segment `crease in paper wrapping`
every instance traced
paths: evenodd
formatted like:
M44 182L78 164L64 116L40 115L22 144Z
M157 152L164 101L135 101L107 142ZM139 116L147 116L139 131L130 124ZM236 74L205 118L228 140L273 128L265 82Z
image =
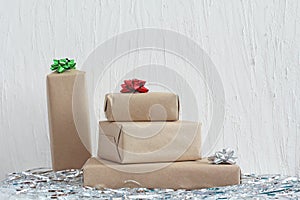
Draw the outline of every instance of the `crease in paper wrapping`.
M134 163L157 162L179 161L186 160L196 160L201 158L201 123L197 122L184 121L164 122L117 122L99 121L99 132L98 155L101 158L120 163Z
M90 137L89 116L86 85L85 80L85 72L75 70L71 70L60 74L55 72L48 75L47 78L47 91L49 126L52 163L53 170L58 170L76 168L81 168L86 161L86 160L90 158Z
M112 188L133 187L158 188L183 189L195 189L215 187L239 184L240 182L240 168L236 165L213 165L208 163L206 159L202 160L168 163L158 163L136 164L122 164L122 165L107 161L94 158L90 158L83 167L84 185L94 187Z
M104 109L108 121L173 121L178 120L179 116L179 99L177 95L172 93L154 92L150 92L148 93L113 93L107 94L105 98Z

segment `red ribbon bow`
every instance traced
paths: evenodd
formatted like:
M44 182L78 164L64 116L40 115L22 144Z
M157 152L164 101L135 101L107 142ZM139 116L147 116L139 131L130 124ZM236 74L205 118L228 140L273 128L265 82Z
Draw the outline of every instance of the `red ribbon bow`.
M147 93L148 91L149 90L145 87L144 86L146 82L146 81L135 79L131 79L133 80L124 80L124 84L121 84L122 89L121 90L120 92L123 93L137 93L135 92L143 93Z

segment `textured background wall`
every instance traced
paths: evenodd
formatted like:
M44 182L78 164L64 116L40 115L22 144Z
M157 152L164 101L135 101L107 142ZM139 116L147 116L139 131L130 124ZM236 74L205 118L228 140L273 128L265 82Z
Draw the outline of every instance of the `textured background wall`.
M90 53L100 44L114 35L137 28L152 27L173 30L183 34L196 41L207 53L215 64L224 84L225 92L225 120L221 133L222 137L217 142L215 150L228 146L237 150L240 164L244 172L267 173L300 174L300 85L299 81L300 73L300 17L299 0L278 0L228 1L224 0L176 1L106 1L84 0L79 1L53 0L12 0L8 1L0 0L0 92L0 180L8 172L41 166L50 166L50 156L46 100L45 77L49 72L48 68L53 58L66 57L75 58L79 69ZM204 112L202 122L209 122L209 113ZM186 79L193 75L185 74ZM103 81L109 83L110 77ZM135 60L128 56L127 60ZM123 61L123 65L129 64Z

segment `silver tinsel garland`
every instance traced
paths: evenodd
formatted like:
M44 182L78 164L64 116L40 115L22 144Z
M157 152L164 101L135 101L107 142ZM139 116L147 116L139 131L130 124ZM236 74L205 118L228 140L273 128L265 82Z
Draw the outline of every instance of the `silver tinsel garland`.
M71 200L80 199L165 199L295 199L300 198L300 181L298 177L285 177L278 175L266 175L244 174L242 177L242 184L238 185L205 189L193 190L152 189L142 188L131 189L127 188L117 189L99 189L82 186L82 170L68 170L56 172L40 168L38 169L9 174L6 179L0 182L0 197L3 199L73 199Z

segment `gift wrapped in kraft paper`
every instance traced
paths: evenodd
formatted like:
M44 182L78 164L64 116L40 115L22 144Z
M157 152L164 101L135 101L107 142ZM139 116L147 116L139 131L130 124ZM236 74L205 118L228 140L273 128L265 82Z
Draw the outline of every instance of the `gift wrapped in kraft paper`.
M185 121L163 122L119 122L99 121L99 131L98 156L101 158L119 163L135 163L158 162L182 161L185 160L196 160L201 158L201 124L198 122Z
M86 161L91 156L89 152L90 144L89 117L87 96L85 78L85 72L75 70L72 70L62 73L53 72L47 76L48 115L49 119L50 138L52 162L52 166L54 170L59 170L75 168L77 169L81 168Z
M178 120L179 116L179 100L177 95L172 93L154 92L148 93L115 93L107 94L105 98L104 109L108 121L173 121Z
M182 189L197 189L215 187L239 184L240 182L240 168L236 165L213 165L208 163L207 160L189 161L184 162L162 163L131 164L126 164L120 165L112 162L90 158L83 167L84 185L99 188L115 188L132 187L159 188Z

